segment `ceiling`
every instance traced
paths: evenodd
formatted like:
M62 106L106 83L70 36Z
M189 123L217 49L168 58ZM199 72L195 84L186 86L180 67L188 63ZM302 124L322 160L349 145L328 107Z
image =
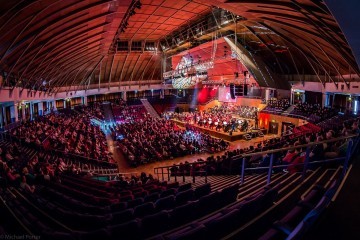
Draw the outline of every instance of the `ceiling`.
M140 0L140 6L135 4L139 0L34 0L30 1L20 0L0 0L0 71L6 86L39 89L51 89L55 87L95 83L106 83L120 81L133 81L135 85L141 81L161 79L162 66L161 61L163 53L158 45L162 40L182 29L191 28L197 20L212 17L214 8L219 7L243 18L230 28L239 34L239 41L247 45L248 49L259 55L277 74L310 74L329 75L329 81L335 81L334 75L345 74L359 74L359 68L343 33L323 1L307 0L270 0L266 1L246 0ZM115 50L118 42L142 43L138 50ZM148 42L154 44L151 51L145 51ZM337 81L346 81L344 78Z
M186 0L178 0L174 1L168 0L141 0L141 9L135 9L135 15L129 17L128 26L125 32L119 35L119 40L132 40L155 41L163 37L172 32L181 26L191 23L192 19L195 19L204 14L209 13L211 9L209 5L205 4L204 5Z
M288 51L281 52L267 51L267 54L277 55L277 58L272 57L271 62L283 58L278 55L287 56L282 63L288 65L288 68L294 68L297 72L289 71L293 74L301 75L306 74L312 74L327 75L330 81L336 81L336 75L340 77L340 82L348 81L340 76L351 74L359 76L359 67L354 57L354 54L337 22L324 2L320 0L269 0L265 1L257 0L197 0L197 2L201 2L219 7L230 11L245 18L245 20L240 23L251 32L257 32L259 29L273 33L271 34L251 34L245 35L254 41L257 41L262 47L269 48L269 41L275 45L288 46ZM287 71L283 69L283 75Z

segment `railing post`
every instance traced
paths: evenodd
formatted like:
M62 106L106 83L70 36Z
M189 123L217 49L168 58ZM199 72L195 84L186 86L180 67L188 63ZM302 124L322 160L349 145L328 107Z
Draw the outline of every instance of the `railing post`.
M161 168L162 176L162 181L164 181L164 173L163 169L165 168Z
M306 171L308 166L309 160L310 148L309 145L306 149L306 153L305 158L303 169L302 175L302 179L304 179L306 175Z
M273 164L274 153L272 153L270 157L270 161L267 180L267 185L269 185L271 181L272 170Z
M245 158L243 158L242 161L241 177L241 181L240 184L243 185L244 184L244 180L245 166Z
M358 147L360 138L358 135L356 138L354 138L351 151L351 155L357 154L357 153L359 149Z
M178 171L177 170L174 174L174 177L176 183L177 181L177 175Z
M344 161L342 175L342 177L344 177L347 171L350 158L351 158L351 152L353 144L353 142L351 139L348 144L347 150L346 153L346 157Z
M205 183L207 183L207 170L205 170Z
M170 172L169 167L167 167L168 179L169 182L170 180Z
M185 182L185 171L182 172L183 178L183 182Z

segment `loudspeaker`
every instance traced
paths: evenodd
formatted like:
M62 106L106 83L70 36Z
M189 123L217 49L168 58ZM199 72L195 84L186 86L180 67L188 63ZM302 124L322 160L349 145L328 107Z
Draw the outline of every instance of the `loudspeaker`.
M244 84L244 96L247 96L248 88L248 84Z
M235 95L235 85L234 84L230 84L230 91L231 99L235 99L236 98Z
M242 96L244 95L244 91L243 84L239 84L241 85L235 85L235 96Z
M246 77L248 73L248 71L244 71L244 77Z

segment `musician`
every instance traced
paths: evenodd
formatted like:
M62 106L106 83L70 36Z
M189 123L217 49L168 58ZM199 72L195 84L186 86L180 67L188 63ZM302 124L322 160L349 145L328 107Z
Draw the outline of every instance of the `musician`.
M206 127L207 127L207 120L205 118L203 121L203 126Z
M258 125L259 120L258 119L257 113L256 112L255 119L255 129L258 129L259 128Z
M209 128L212 129L213 129L214 125L214 123L210 117L209 120Z
M231 121L231 132L235 131L236 129L236 121L237 120L233 119Z
M215 129L216 131L220 131L221 128L222 130L222 124L217 120L215 123Z
M247 120L244 120L244 121L241 127L241 131L246 132L248 128L248 124Z
M200 126L202 126L202 122L200 116L197 116L197 124Z

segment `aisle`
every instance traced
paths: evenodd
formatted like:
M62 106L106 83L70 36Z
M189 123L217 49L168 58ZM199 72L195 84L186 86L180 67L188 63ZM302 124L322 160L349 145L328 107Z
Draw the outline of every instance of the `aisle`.
M108 146L109 150L113 155L112 156L116 163L117 163L119 172L129 171L131 170L126 170L130 168L129 167L124 157L121 152L112 138L110 133L107 133L106 136Z

